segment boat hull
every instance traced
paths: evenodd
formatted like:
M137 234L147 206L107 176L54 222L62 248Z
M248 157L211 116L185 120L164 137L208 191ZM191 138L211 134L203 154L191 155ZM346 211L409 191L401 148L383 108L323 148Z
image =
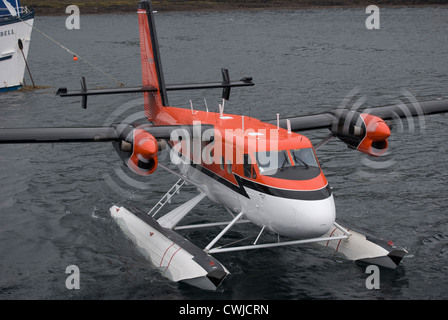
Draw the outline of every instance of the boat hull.
M28 54L30 44L33 22L34 24L34 11L22 15L18 18L12 16L7 18L1 18L0 23L0 91L8 91L20 89L24 83L24 76L26 65L26 61ZM20 50L19 39L24 47Z

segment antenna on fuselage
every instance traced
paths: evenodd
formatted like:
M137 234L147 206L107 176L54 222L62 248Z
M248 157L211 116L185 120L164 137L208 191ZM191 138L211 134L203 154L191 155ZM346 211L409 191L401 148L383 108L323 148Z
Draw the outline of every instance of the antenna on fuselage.
M219 108L220 116L221 117L223 116L224 108L225 100L223 97L222 102L222 104L219 104Z
M205 97L204 96L204 101L207 114L209 112L207 102Z
M191 107L192 114L194 114L194 110L192 100L190 100L190 109Z

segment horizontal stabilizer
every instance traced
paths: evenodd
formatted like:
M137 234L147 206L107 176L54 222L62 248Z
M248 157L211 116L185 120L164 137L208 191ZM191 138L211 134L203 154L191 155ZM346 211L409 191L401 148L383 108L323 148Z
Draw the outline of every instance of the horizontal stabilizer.
M69 92L67 88L63 87L57 90L56 95L63 97L72 97L79 96L83 97L82 104L83 109L87 107L87 96L94 95L126 94L131 93L136 93L155 92L159 91L156 87L148 85L131 87L105 88L103 89L87 89L86 81L84 77L81 78L81 90ZM253 86L254 84L251 77L245 77L237 81L230 81L227 69L223 69L223 81L221 82L198 83L165 85L165 91L193 90L208 89L214 89L223 88L223 99L229 100L230 94L230 89L233 87L240 87Z
M149 86L142 86L138 87L121 87L117 88L95 89L75 91L69 93L67 88L59 88L55 94L62 97L79 96L97 95L120 94L130 93L153 92L158 90L153 87Z
M235 87L240 87L253 86L254 84L251 77L246 77L241 79L237 81L230 81L226 76L225 78L226 80L222 82L200 83L198 84L182 84L166 85L166 91L190 90L205 89L214 89L223 88L223 94L222 98L229 101L230 93L230 88Z
M100 95L119 94L132 93L155 92L159 90L153 86L145 85L147 86L131 87L108 88L104 89L94 89L88 90L86 82L85 77L81 77L81 90L79 91L68 92L68 89L64 87L57 90L56 95L63 97L82 96L82 106L85 110L87 107L87 96L92 95Z

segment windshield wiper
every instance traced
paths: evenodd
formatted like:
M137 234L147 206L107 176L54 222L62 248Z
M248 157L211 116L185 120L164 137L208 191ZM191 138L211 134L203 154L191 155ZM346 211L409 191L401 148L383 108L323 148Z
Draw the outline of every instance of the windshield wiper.
M284 157L284 160L280 168L280 170L284 170L283 169L286 163L287 165L288 161L288 158L286 153L283 153Z
M295 152L292 152L294 161L297 161L303 164L306 168L307 169L309 169L309 165L299 157L297 156Z

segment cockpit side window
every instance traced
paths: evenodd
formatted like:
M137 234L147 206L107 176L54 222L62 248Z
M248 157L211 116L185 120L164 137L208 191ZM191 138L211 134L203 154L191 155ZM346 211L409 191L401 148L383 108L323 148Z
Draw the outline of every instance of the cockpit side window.
M244 154L243 172L244 176L248 178L254 179L256 178L256 174L255 169L251 163L251 159L249 155L248 154Z

